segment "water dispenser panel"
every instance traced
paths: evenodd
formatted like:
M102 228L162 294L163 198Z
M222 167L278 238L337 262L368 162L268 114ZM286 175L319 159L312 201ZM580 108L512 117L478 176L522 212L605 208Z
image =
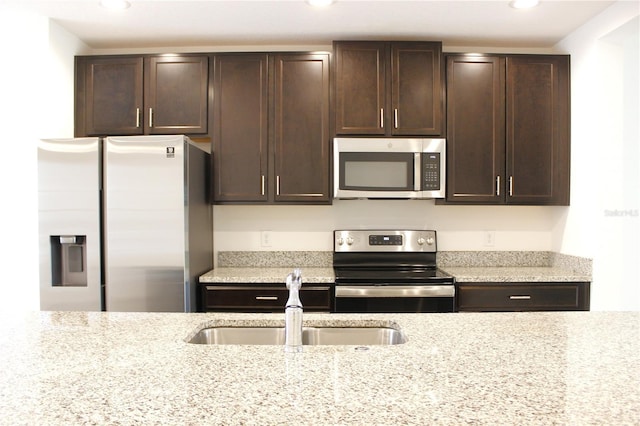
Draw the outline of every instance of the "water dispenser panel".
M52 271L52 286L87 286L87 269L86 246L86 235L75 235L73 236L50 236Z

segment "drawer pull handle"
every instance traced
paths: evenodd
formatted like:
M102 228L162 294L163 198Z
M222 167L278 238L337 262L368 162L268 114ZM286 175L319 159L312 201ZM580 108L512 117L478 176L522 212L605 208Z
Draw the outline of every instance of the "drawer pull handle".
M256 296L255 299L258 300L278 301L278 297L276 296Z
M530 300L531 298L531 296L529 295L511 295L510 298L510 300Z

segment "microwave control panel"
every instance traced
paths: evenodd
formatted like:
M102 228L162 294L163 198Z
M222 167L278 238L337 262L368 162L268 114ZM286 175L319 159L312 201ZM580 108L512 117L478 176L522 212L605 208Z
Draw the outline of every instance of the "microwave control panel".
M439 190L441 186L440 177L440 157L441 153L422 153L422 168L423 172L422 175L423 179L422 186L422 190L426 191L431 190Z

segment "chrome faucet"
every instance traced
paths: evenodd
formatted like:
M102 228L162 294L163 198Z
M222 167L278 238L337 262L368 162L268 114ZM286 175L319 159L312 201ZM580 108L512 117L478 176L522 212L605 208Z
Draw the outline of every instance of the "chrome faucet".
M302 352L302 334L303 312L303 307L299 297L299 290L302 285L301 269L295 268L293 272L288 274L286 278L286 285L289 290L289 297L285 306L285 352Z

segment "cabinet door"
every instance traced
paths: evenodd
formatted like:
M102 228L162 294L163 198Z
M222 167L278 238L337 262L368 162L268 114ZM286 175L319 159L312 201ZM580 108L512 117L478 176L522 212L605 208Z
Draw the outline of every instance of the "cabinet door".
M137 135L143 133L142 119L143 95L143 57L104 57L102 58L84 58L78 62L78 72L84 71L85 79L84 134L88 136L115 135ZM81 104L76 108L83 108Z
M247 54L245 55L217 55L214 60L213 145L213 197L216 202L246 202L267 201L267 171L268 159L267 155L268 79L267 67L268 63L266 54Z
M385 111L387 44L383 42L336 42L334 46L335 56L335 62L336 130L336 134L362 134L385 135L385 119L390 120L389 112Z
M391 110L388 115L392 122L390 126L392 135L441 135L443 127L443 95L441 49L441 43L433 42L418 43L412 42L391 44L391 74L392 78L391 91Z
M541 56L525 55L507 57L507 170L509 182L508 203L569 205L569 56Z
M201 311L210 312L283 312L288 298L288 289L282 284L248 285L243 284L221 285L213 285L201 284L201 298L202 302ZM331 290L329 286L306 286L300 289L300 298L304 306L304 311L314 311L329 312L331 308Z
M460 202L498 204L504 203L505 197L504 184L505 180L505 110L504 105L505 83L504 58L488 56L484 57L461 55L447 56L446 64L447 82L447 202Z
M458 283L458 290L457 305L459 311L561 311L590 310L590 282L556 282L549 283Z
M325 54L284 54L274 56L275 73L273 103L274 107L273 120L274 136L273 140L274 156L275 191L274 202L330 203L329 162L329 56Z
M149 58L146 67L146 79L145 106L146 112L145 129L148 134L201 134L207 132L208 71L208 56L155 56Z

